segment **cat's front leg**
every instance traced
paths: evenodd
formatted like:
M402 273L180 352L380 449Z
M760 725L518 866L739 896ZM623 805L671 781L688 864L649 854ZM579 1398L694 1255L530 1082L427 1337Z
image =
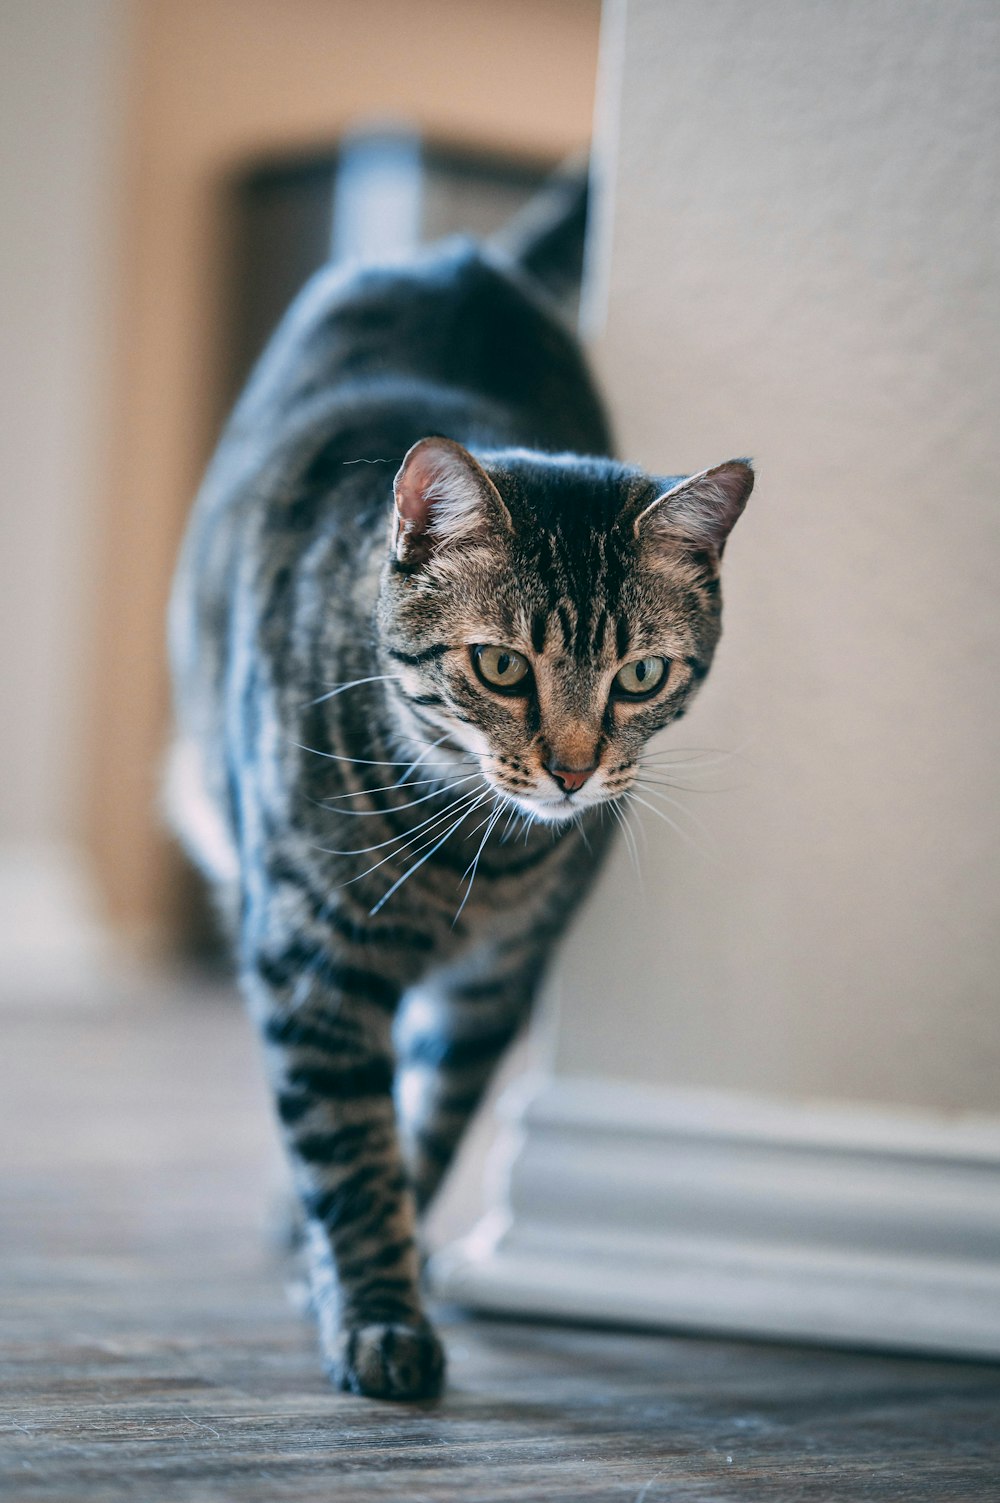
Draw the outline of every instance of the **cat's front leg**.
M392 1092L394 1068L391 1025L399 988L392 979L359 965L343 964L318 944L297 939L282 946L255 946L245 953L244 984L261 1032L296 1184L305 1213L312 1289L324 1360L334 1382L354 1392L395 1400L428 1397L440 1388L444 1369L443 1350L423 1311L419 1289L419 1261L415 1243L415 1207L398 1144Z
M407 998L398 1033L399 1065L398 1092L404 1153L419 1212L428 1207L448 1169L468 1123L480 1103L498 1063L529 1015L543 961L539 954L518 955L519 965L498 965L493 973L480 970L474 979L440 972Z

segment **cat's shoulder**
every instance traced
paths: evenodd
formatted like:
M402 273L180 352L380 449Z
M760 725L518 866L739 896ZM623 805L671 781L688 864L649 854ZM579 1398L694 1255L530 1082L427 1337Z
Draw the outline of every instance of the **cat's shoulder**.
M292 304L289 316L292 323L310 324L343 310L425 298L429 300L513 292L530 298L528 285L513 261L507 260L482 243L465 235L456 235L417 250L358 265L327 265L312 275Z

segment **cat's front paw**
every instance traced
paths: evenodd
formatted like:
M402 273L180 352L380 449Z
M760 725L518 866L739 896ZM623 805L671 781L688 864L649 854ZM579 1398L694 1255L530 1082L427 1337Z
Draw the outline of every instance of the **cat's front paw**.
M432 1397L440 1391L444 1379L445 1361L443 1347L429 1325L379 1324L361 1326L342 1332L330 1368L331 1378L341 1388L360 1395L400 1401L410 1401Z

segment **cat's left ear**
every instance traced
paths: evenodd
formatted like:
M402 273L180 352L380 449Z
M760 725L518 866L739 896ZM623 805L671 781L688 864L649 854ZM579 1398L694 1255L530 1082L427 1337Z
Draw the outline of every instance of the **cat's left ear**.
M512 531L512 519L496 487L472 455L458 443L440 436L419 440L408 452L394 481L395 507L391 547L400 563L412 567L423 563L438 548L452 543L475 540L492 524Z
M729 533L743 511L754 484L754 473L749 460L735 459L689 477L666 490L639 513L634 522L635 537L660 535L666 540L673 540L699 548L711 548L721 557Z

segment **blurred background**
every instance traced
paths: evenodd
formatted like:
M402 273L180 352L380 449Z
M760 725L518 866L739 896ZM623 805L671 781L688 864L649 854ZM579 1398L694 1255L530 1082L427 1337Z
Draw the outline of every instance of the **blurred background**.
M823 7L792 0L608 0L519 0L0 0L4 484L0 557L0 993L17 997L99 992L122 953L161 965L201 942L199 896L160 822L158 787L168 716L162 616L185 512L227 407L263 336L296 286L327 254L502 223L558 161L592 147L595 179L583 297L584 323L626 457L659 472L693 471L742 453L756 457L758 488L727 552L727 635L701 701L676 738L672 825L635 818L642 882L620 848L565 953L550 998L544 1057L555 1080L618 1082L649 1109L719 1100L766 1104L835 1111L822 1132L868 1146L897 1132L923 1152L1000 1166L1000 806L998 773L1000 290L1000 10L989 0L849 0ZM998 1257L996 1176L975 1222L979 1262Z
M183 871L162 829L157 794L167 711L162 622L168 581L187 507L234 392L270 326L306 275L332 252L348 255L381 235L398 244L455 229L489 230L516 208L548 167L590 141L599 21L597 0L506 0L502 3L304 0L278 6L266 0L3 0L4 302L4 427L8 482L3 507L2 677L5 726L0 821L7 946L47 966L55 948L93 951L95 919L133 950L159 954L183 941L189 915Z

